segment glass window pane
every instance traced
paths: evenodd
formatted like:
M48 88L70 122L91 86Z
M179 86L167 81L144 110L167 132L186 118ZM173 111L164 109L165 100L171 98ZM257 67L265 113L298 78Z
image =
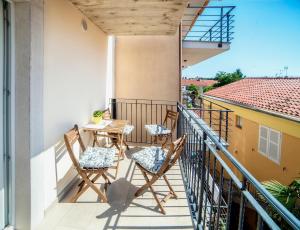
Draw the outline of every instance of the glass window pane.
M274 144L270 142L269 145L269 155L270 159L275 160L273 161L279 162L279 152L278 145L276 144Z
M280 133L276 131L270 130L270 141L274 143L277 143L278 145L280 137Z
M263 138L261 138L259 144L259 152L263 154L266 154L267 152L267 140Z
M260 136L265 138L266 140L268 137L268 128L261 126L260 129Z

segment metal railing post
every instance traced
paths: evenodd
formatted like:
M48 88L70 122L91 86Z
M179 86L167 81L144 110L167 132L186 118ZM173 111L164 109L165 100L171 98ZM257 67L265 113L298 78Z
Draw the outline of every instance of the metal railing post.
M245 208L246 204L246 200L242 192L243 191L247 189L247 181L245 177L243 177L241 192L240 208L239 213L239 222L238 229L241 230L243 229L244 222Z
M220 40L219 47L222 47L223 39L223 7L221 7L221 12L220 27Z
M209 110L210 108L209 112L210 116L209 117L210 120L209 121L210 127L212 127L212 102L210 102Z
M228 139L228 127L229 129L228 125L229 127L228 121L229 117L229 113L230 112L226 111L226 126L225 130L226 128L225 133L225 140L227 143Z
M177 111L179 115L178 114L177 125L177 138L178 138L182 135L181 128L181 115L179 107L179 103L177 101Z
M117 103L115 98L112 98L111 101L111 107L112 117L113 119L117 119Z
M227 12L227 42L229 42L229 28L230 24L229 26L230 19L230 16Z
M205 182L204 184L206 172L205 166L206 158L206 151L207 147L206 146L207 135L204 131L203 135L202 144L202 151L200 150L201 155L202 153L201 172L201 179L200 184L201 182L200 191L200 197L198 213L197 228L198 230L199 228L200 223L201 225L202 218L203 199L204 197L204 190Z
M222 123L223 115L222 111L220 111L219 116L219 143L221 141L222 137Z

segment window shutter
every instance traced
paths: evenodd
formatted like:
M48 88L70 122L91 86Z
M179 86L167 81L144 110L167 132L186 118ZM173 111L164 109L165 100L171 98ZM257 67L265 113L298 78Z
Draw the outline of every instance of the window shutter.
M268 145L269 151L269 158L274 161L278 163L280 162L280 151L281 144L280 146L281 138L280 132L270 129L269 146Z
M261 126L260 125L259 140L259 152L265 155L267 155L268 149L268 131L269 131L267 127Z

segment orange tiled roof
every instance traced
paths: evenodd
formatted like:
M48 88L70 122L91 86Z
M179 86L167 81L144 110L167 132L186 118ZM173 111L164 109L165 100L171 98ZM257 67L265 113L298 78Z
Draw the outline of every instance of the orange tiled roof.
M182 86L187 86L192 84L200 87L203 87L212 85L218 81L212 80L206 80L202 79L198 80L192 79L182 79L181 82Z
M279 114L286 115L296 118L296 120L300 120L300 78L246 78L235 82L215 89L207 92L205 95L226 100L226 101L240 104L245 106L268 111Z

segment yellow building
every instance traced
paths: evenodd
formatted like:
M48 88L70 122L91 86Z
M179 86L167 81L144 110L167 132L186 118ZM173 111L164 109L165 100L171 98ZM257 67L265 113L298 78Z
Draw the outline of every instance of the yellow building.
M289 184L296 177L300 177L300 78L247 78L236 82L210 91L205 94L205 98L225 107L233 111L230 116L232 124L230 132L229 145L228 149L258 180L262 181L274 179L279 181L285 184Z

